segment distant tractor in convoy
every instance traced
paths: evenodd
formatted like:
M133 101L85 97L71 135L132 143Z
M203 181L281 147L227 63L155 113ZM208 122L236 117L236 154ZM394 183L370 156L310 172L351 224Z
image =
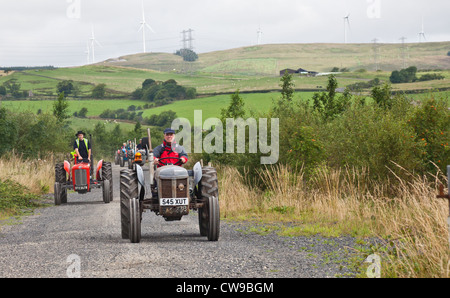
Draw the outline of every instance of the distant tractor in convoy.
M206 236L209 241L218 241L220 230L220 216L217 171L211 167L202 167L200 163L196 164L192 170L187 170L177 164L167 164L168 160L174 160L178 158L161 158L160 162L166 165L155 170L151 141L149 141L149 169L143 169L142 163L134 163L132 169L122 170L120 176L120 198L122 239L129 239L131 243L139 243L141 239L141 223L144 210L149 210L162 217L168 222L180 220L192 210L198 211L200 236ZM144 171L149 173L147 180Z
M112 167L110 162L106 162L102 160L98 162L95 179L91 175L91 165L88 160L83 160L83 161L71 167L70 162L66 161L56 164L55 169L55 182L54 189L55 205L67 204L67 190L71 189L80 194L85 194L92 191L92 189L98 188L102 188L103 192L103 202L106 203L113 201L113 192Z

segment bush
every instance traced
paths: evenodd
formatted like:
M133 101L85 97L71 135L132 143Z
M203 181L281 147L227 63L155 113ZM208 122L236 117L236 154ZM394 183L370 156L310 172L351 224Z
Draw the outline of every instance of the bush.
M411 137L415 135L411 127L408 126L405 120L397 117L390 111L386 111L375 106L363 106L355 104L341 116L321 129L321 138L326 150L329 165L335 168L346 166L361 169L369 169L371 178L379 180L386 180L391 174L388 168L394 168L392 161L412 171L417 170L422 170L422 165L420 157L421 148L421 144Z
M437 164L444 173L447 165L450 165L450 148L449 144L450 136L450 114L448 108L448 104L446 100L442 98L437 98L433 95L431 95L422 102L421 106L417 108L412 116L408 121L409 124L415 132L416 141L422 143L424 147L422 153L422 158L427 164L427 169L431 171L435 169L433 165L430 162Z
M183 57L183 60L189 62L193 62L197 60L198 60L198 55L193 51L189 49L182 49L177 51L176 51L175 55L177 55Z
M197 95L196 89L191 87L187 88L180 85L174 80L170 79L164 82L160 82L150 79L146 79L143 83L141 88L137 88L132 94L132 99L138 99L150 102L155 103L155 106L159 106L164 105L176 100L194 99Z
M104 98L106 93L106 85L104 84L100 84L96 86L95 86L92 91L92 97L98 99Z
M435 74L435 73L433 74L428 74L422 75L419 79L418 77L417 81L424 81L437 80L441 80L446 78L440 74Z
M41 206L39 203L40 197L39 195L32 194L23 186L16 182L10 180L2 181L0 179L0 213L5 212L12 215L22 214L22 209L26 209L33 208Z
M417 80L416 75L417 71L417 67L413 66L411 66L411 67L397 71L393 71L391 74L390 78L390 82L394 84L401 83L409 83L414 82Z

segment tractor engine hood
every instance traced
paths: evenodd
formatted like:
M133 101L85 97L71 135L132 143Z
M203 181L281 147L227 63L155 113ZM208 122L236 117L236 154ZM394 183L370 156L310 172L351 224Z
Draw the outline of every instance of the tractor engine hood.
M181 167L177 166L163 166L165 167L158 168L155 174L156 179L184 179L189 178L189 175L187 170Z

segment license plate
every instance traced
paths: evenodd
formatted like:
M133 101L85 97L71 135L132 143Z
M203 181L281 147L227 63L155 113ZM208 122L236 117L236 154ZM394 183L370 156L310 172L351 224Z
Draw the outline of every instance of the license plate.
M188 198L172 198L168 199L160 199L160 205L163 206L188 206Z
M75 191L79 191L88 190L88 186L87 185L85 186L75 186Z

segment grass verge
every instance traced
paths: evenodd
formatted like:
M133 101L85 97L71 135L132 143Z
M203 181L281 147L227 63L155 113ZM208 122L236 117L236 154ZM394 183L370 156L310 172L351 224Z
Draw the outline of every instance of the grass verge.
M382 277L450 277L450 255L447 224L448 207L446 203L436 198L436 185L439 180L446 184L446 178L440 173L434 176L434 181L408 173L408 181L403 180L382 184L368 180L367 171L346 168L341 170L319 169L312 178L307 181L303 177L302 172L298 173L285 166L277 166L259 171L261 178L264 182L265 191L245 184L245 175L241 175L235 168L218 166L222 217L226 219L255 222L255 226L251 231L259 234L272 233L290 237L320 235L326 237L352 236L358 239L376 238L378 244L358 250L364 257L375 253L380 255L382 267L381 271ZM396 193L394 197L386 195L388 189L390 193ZM274 223L286 223L281 226Z

